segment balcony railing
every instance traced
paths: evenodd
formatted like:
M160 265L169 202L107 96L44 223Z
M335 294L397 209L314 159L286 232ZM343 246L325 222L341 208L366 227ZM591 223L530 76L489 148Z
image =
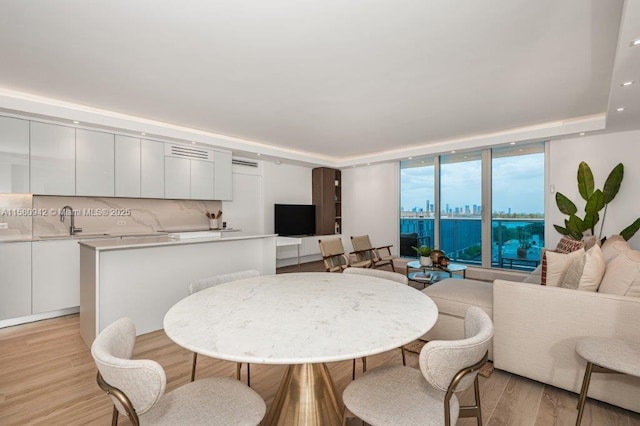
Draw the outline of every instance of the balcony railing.
M531 271L539 264L541 250L544 246L544 219L530 218L494 218L492 222L492 240L491 267L498 268ZM441 218L441 241L439 246L453 261L473 265L482 265L481 241L482 223L480 218L474 217L462 218ZM401 245L400 256L409 257L415 257L415 252L410 249L410 245L428 245L434 247L431 243L434 239L434 218L405 217L400 219Z

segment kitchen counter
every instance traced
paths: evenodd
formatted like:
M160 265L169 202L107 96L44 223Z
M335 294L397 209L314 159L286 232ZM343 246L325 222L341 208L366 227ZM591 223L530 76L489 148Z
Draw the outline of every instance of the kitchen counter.
M183 298L188 296L188 284L194 280L211 276L251 269L256 270L262 275L275 274L276 260L276 234L263 235L238 232L223 233L217 237L173 239L169 235L121 238L110 238L79 241L80 255L80 327L81 335L87 345L91 345L97 334L114 321L125 316L133 319L138 335L161 329L164 316L170 307Z
M25 242L60 240L84 240L107 239L118 239L132 237L161 237L169 234L166 232L135 232L113 233L86 233L82 232L74 235L64 234L66 235L53 235L37 236L13 234L14 235L0 235L0 243Z

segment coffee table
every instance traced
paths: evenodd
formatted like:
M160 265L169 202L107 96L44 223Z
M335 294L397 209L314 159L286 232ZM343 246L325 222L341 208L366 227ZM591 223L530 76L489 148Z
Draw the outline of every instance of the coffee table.
M416 260L407 262L407 278L412 281L419 282L425 285L434 283L442 279L441 273L445 273L449 275L450 278L453 278L453 274L460 274L462 278L466 278L466 272L467 266L459 263L450 263L447 267L427 266L420 265L420 261ZM426 274L430 272L432 273L432 280L421 278L421 274ZM416 271L411 272L411 270L420 270Z
M255 277L213 287L194 294L177 303L169 310L164 319L165 333L178 345L202 355L237 362L272 364L290 364L263 424L341 425L342 411L326 362L347 360L376 354L400 347L420 337L432 328L436 321L438 313L435 303L419 290L387 280L366 276L329 273L297 273Z

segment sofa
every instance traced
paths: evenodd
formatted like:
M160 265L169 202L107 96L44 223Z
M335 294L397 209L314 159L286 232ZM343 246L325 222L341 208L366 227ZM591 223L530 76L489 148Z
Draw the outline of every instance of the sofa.
M432 330L424 336L426 339L457 339L463 336L463 313L469 305L479 306L492 316L495 330L490 356L496 368L577 393L579 393L586 365L586 362L575 353L575 345L580 338L588 336L609 337L640 342L640 297L539 285L540 277L532 274L524 282L497 280L492 283L472 280L446 279L425 289L424 293L430 296L439 307L439 318ZM640 413L640 379L622 374L593 374L589 388L589 397ZM635 279L636 284L640 277L628 278L628 271L633 268L625 267L621 273L627 273L626 280ZM607 258L607 268L615 268L615 262ZM606 273L613 274L613 270L607 269ZM640 253L633 251L636 259Z

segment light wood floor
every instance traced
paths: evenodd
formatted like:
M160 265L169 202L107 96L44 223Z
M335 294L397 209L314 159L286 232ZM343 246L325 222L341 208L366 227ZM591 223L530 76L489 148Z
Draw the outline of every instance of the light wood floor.
M109 425L112 407L109 399L97 386L95 380L96 369L88 349L80 337L78 314L59 318L7 328L0 330L0 425ZM486 425L569 425L575 424L577 395L501 371L496 371L488 378L481 378L483 420ZM137 337L134 357L154 359L163 366L167 374L167 391L188 383L192 353L172 343L161 330ZM583 425L640 425L640 415L610 405L588 400ZM251 365L252 387L270 404L285 368L281 366ZM197 376L201 378L214 375L235 377L235 363L200 357ZM328 364L340 395L351 379L351 361ZM401 364L400 350L395 350L368 358L368 368L384 364ZM306 264L301 271L316 271L322 267L318 264ZM410 366L417 366L417 355L408 354ZM462 419L458 425L474 425L474 419ZM461 398L463 403L473 395L468 391ZM298 271L294 268L281 268L278 272ZM130 424L121 415L120 424ZM361 424L352 420L349 424Z

